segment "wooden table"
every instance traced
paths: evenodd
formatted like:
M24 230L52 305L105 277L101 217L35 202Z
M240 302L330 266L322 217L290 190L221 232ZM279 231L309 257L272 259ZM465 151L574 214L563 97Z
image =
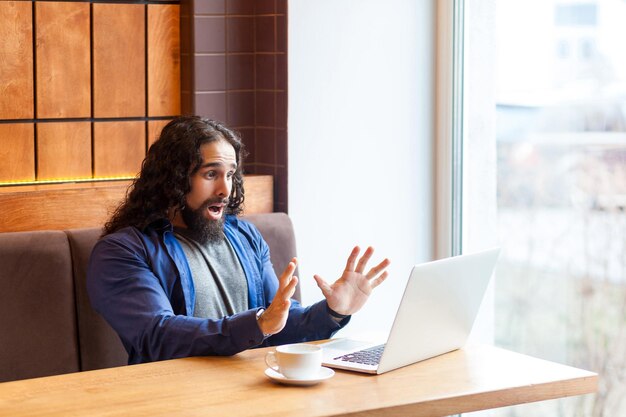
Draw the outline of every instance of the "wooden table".
M443 416L478 410L595 392L597 388L598 376L594 373L522 355L493 347L480 345L469 347L378 376L372 376L340 371L331 379L310 387L294 387L275 384L264 375L265 365L263 359L267 349L246 351L233 357L190 358L4 383L0 384L0 415L14 416L252 416L407 416Z

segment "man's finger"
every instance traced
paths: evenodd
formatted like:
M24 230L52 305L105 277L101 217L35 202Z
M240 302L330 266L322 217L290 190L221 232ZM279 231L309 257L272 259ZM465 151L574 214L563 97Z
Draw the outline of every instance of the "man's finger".
M322 292L325 297L331 293L332 289L330 286L322 277L318 275L314 275L314 278L318 286Z
M371 288L375 288L379 285L384 281L385 281L388 276L388 271L386 271L377 278L371 281L370 280L370 284Z
M284 295L285 299L289 300L293 295L295 292L296 287L298 282L298 278L296 276L292 276L291 280L287 286L284 290Z
M290 261L285 269L281 275L279 279L279 288L287 285L291 279L292 276L295 271L297 263L297 259L293 257L291 261Z
M356 259L358 256L360 252L360 248L356 245L352 250L348 258L346 265L346 271L353 271Z
M371 246L369 247L368 247L363 255L358 262L356 267L355 272L359 273L363 273L365 267L367 263L371 257L374 252L374 250Z
M281 288L276 292L275 296L267 310L278 312L284 312L288 310L291 304L291 296L295 293L295 288L298 282L298 277L292 276L290 282L286 286Z
M366 276L367 280L371 279L375 277L388 266L390 265L390 260L386 258L377 265L371 269L370 270Z
M295 291L296 286L298 282L298 278L296 276L292 276L289 282L284 286L279 288L276 293L275 298L280 298L284 300L288 300L292 296Z

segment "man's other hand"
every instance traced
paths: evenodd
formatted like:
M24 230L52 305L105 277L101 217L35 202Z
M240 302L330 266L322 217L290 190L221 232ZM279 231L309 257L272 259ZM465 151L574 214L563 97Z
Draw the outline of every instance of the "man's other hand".
M258 321L258 324L263 334L275 334L281 331L284 327L286 323L291 303L290 299L293 295L298 281L297 277L293 276L297 263L297 259L293 258L279 278L279 287L271 304L262 314Z
M360 252L360 247L354 247L347 261L346 267L340 278L330 285L318 275L313 276L327 301L329 307L337 313L344 315L351 315L360 310L367 300L373 289L379 285L387 278L388 274L385 270L390 263L389 259L384 260L364 274L364 270L374 251L373 247L368 247L361 258L356 262Z

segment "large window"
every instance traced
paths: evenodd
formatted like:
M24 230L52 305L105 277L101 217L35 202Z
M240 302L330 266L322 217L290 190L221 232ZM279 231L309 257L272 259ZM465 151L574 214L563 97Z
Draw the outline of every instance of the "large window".
M493 31L489 37L493 42L493 78L467 77L468 103L476 102L481 91L493 98L490 116L479 107L467 106L468 131L465 157L471 169L472 146L484 147L487 157L494 150L495 187L490 188L490 182L470 182L463 196L470 209L463 221L470 240L480 231L471 229L471 217L481 205L490 211L489 205L477 200L482 199L481 189L495 193L495 224L498 243L503 249L497 269L494 291L494 340L498 346L598 372L600 376L599 394L496 410L491 415L512 417L609 416L626 416L626 210L626 56L623 45L626 34L626 0L577 1L571 0L493 0ZM488 42L473 46L475 57L492 46ZM472 31L470 21L469 40L485 35L479 30ZM480 123L493 120L493 133ZM486 64L470 57L468 63ZM480 8L479 1L469 2Z

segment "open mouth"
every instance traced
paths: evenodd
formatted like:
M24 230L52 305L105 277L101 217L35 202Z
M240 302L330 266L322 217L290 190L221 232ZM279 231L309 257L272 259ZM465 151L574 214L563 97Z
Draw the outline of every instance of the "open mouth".
M224 205L222 204L214 204L216 205L212 205L208 206L208 210L209 216L215 219L219 219L222 215L224 207Z

